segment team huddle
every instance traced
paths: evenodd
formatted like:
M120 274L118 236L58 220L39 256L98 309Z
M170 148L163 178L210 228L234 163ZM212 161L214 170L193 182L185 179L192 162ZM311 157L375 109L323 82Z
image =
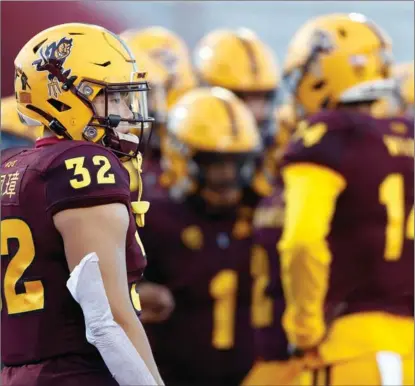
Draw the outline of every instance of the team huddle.
M29 139L34 145L3 149L1 161L1 280L2 284L1 335L2 384L6 386L168 385L273 386L414 385L414 64L394 64L392 40L378 25L360 14L330 14L309 20L291 39L281 70L272 49L250 29L218 29L201 38L192 56L182 39L161 26L126 31L119 36L99 26L76 23L59 25L40 32L24 45L15 60L15 96L2 99L2 131Z

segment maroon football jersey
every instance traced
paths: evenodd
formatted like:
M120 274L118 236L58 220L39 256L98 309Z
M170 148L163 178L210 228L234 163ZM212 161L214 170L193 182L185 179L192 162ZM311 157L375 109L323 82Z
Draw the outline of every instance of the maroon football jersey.
M150 213L146 217L146 226L140 230L148 258L148 266L145 272L145 279L165 285L172 291L176 304L175 310L167 321L160 324L146 324L146 328L156 360L166 384L227 384L238 384L250 369L253 359L253 333L251 325L251 303L250 250L252 243L251 231L246 232L241 228L238 237L235 233L235 216L220 218L212 218L197 211L191 204L174 202L165 194L152 197Z
M282 326L282 318L285 308L285 304L280 274L280 264L276 246L281 236L284 216L284 204L282 192L282 186L279 182L275 188L272 196L262 200L255 211L254 222L254 245L252 249L252 263L258 267L255 277L258 287L258 297L262 297L262 305L257 311L259 316L253 319L255 358L267 361L281 360L288 360L288 344L285 332Z
M69 274L62 238L54 226L53 215L65 209L87 207L118 202L130 207L128 174L114 154L102 146L80 141L57 140L49 138L38 141L36 148L23 150L10 149L3 152L1 167L1 203L2 213L1 228L2 336L2 361L7 365L18 365L31 363L66 354L78 354L95 352L95 348L86 341L84 320L81 308L72 297L66 286ZM135 220L130 210L130 225L127 236L126 251L128 273L131 284L140 278L146 262L135 237L136 227Z
M414 122L405 118L377 119L365 114L341 110L320 113L310 118L301 139L293 140L287 152L284 163L300 162L318 164L329 168L342 175L347 184L337 201L328 240L333 260L331 264L329 286L327 297L327 318L332 319L337 315L365 311L384 311L399 315L412 315L414 283L413 215L414 195Z

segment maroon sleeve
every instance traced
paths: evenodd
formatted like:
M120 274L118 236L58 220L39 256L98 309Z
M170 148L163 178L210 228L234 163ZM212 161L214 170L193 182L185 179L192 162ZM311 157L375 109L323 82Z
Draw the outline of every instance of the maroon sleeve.
M45 173L46 183L46 190L47 210L53 214L66 209L87 207L118 202L128 204L130 200L129 179L128 173L113 153L103 147L98 145L85 143L81 145L67 149L52 161Z

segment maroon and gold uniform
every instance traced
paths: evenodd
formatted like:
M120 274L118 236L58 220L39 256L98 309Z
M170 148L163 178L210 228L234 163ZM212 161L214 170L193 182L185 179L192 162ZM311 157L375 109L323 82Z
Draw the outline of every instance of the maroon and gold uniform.
M89 384L112 385L116 384L95 347L87 342L85 334L85 324L81 308L71 295L66 286L69 274L62 237L54 226L53 215L64 210L119 202L130 208L129 185L128 173L113 153L102 146L81 141L70 141L53 138L39 139L34 149L9 149L2 153L1 174L2 217L1 224L2 307L1 318L3 332L1 345L2 361L6 366L2 373L3 383L24 384L60 385ZM126 243L127 270L131 284L140 279L146 263L145 258L136 238L136 225L135 218L130 209L130 223Z
M347 383L347 368L336 367L337 362L348 361L351 371L360 367L352 365L361 358L368 361L382 351L389 351L400 355L404 363L403 383L413 382L413 374L407 373L405 358L413 356L413 318L414 262L413 258L414 200L414 122L405 118L377 119L365 114L348 110L338 110L318 113L301 124L286 154L282 171L285 192L286 210L284 234L280 244L282 275L287 307L282 320L290 342L298 347L305 349L318 346L319 363L334 364L331 380L335 385Z
M151 210L146 217L146 225L140 232L149 260L145 275L146 279L165 285L172 291L176 304L175 309L168 320L160 324L146 324L146 328L154 354L162 376L166 383L172 385L212 384L217 385L238 385L250 369L253 359L253 337L251 325L251 297L250 250L252 241L249 224L238 222L235 215L214 218L208 216L189 203L176 203L165 193L152 198Z

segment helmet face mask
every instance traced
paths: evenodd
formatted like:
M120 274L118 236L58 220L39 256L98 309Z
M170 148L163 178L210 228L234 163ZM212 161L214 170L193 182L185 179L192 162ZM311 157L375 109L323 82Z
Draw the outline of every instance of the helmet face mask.
M134 58L125 44L114 34L99 26L76 23L69 23L50 28L41 32L33 38L22 48L15 61L16 74L15 81L15 89L19 115L28 125L43 125L59 137L76 140L84 140L103 144L109 147L120 157L135 157L143 147L142 132L150 129L153 119L148 116L147 93L150 88L143 72L137 72ZM140 132L141 142L137 137L127 133L127 127Z
M249 187L253 179L255 171L255 159L256 155L253 153L241 153L237 154L227 153L203 152L198 152L188 161L189 179L195 182L196 190L191 194L202 198L208 207L217 211L232 210L239 204L242 198L244 190Z
M148 116L147 93L150 89L148 82L115 83L110 84L96 81L89 79L85 79L81 84L79 88L76 88L72 91L93 111L93 115L89 123L83 131L83 137L89 141L93 141L99 134L100 130L105 130L105 134L101 140L104 145L111 147L114 152L122 157L135 157L139 151L143 153L145 141L144 132L151 132L154 119ZM86 95L94 92L94 88L99 88L99 91L91 102ZM128 138L133 143L138 145L135 150L127 146ZM138 142L130 136L132 131L139 138ZM102 99L102 103L97 104L98 99Z

